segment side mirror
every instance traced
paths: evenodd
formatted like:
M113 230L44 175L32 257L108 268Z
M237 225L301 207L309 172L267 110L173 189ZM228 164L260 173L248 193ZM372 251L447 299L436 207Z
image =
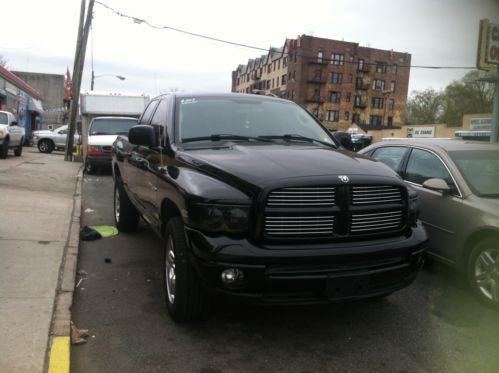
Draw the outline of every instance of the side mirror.
M421 185L425 188L436 191L440 192L443 194L449 193L451 189L445 180L444 180L440 178L432 178L427 180Z
M137 125L132 127L129 131L128 136L130 144L145 146L146 147L153 147L157 146L157 140L155 131L153 127L149 125Z
M18 122L16 121L12 121L10 125L11 126L18 126Z

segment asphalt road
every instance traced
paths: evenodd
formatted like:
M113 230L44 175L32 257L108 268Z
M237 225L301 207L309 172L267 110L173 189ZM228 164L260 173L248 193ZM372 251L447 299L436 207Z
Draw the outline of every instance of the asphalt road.
M438 264L427 265L413 285L382 300L320 306L294 307L252 307L218 304L208 320L193 324L175 324L166 313L162 279L163 256L159 241L144 224L138 232L90 242L80 242L79 269L89 274L77 276L77 287L72 313L76 326L91 330L87 344L73 346L71 354L71 372L199 372L206 373L229 372L427 372L499 372L499 313L482 306L468 291L465 283L459 275ZM107 174L85 177L83 188L82 225L113 224L112 200L113 190L112 177Z

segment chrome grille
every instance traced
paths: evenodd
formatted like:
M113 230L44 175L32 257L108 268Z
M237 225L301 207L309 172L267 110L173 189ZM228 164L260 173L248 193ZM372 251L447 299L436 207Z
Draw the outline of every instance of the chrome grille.
M372 204L376 204L393 203L402 202L402 194L400 188L395 186L352 186L352 204L355 205Z
M404 225L404 214L403 210L395 210L395 211L371 213L366 213L354 214L351 216L350 231L352 235L366 233L378 233L392 231L399 229Z
M265 230L267 235L280 237L285 236L317 236L332 235L334 228L334 216L275 216L269 217L268 215L265 219Z
M294 187L292 188L285 188L273 191L269 195L267 201L267 207L332 207L335 203L335 187Z

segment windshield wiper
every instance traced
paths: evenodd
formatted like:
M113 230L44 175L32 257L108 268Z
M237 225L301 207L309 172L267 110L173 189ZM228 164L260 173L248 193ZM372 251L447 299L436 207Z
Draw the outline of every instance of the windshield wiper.
M259 138L272 139L282 139L286 141L298 140L299 141L304 141L312 143L317 143L331 147L337 150L337 146L335 144L308 137L297 134L285 134L283 135L277 135L259 136Z
M241 135L229 134L213 134L209 136L183 138L181 143L210 140L212 141L231 140L242 140L246 141L253 140L263 142L271 142L272 140L259 137L245 136Z

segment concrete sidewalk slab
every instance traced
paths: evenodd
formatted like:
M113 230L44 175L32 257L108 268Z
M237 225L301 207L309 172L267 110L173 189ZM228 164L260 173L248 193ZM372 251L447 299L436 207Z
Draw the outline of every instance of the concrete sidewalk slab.
M64 162L62 153L42 154L31 148L25 148L22 157L10 157L0 161L0 340L0 372L43 372L47 367L48 363L46 358L54 321L54 312L60 312L65 318L58 329L68 333L70 316L69 309L72 297L72 284L70 276L74 278L75 265L68 265L65 261L76 262L78 240L74 236L79 230L79 216L75 216L73 212L79 213L81 200L77 192L78 175L82 165L78 163ZM64 304L57 304L58 296L62 292L66 295ZM68 267L68 273L64 276L60 271ZM64 290L61 290L62 277L65 277ZM70 241L72 248L68 250Z

